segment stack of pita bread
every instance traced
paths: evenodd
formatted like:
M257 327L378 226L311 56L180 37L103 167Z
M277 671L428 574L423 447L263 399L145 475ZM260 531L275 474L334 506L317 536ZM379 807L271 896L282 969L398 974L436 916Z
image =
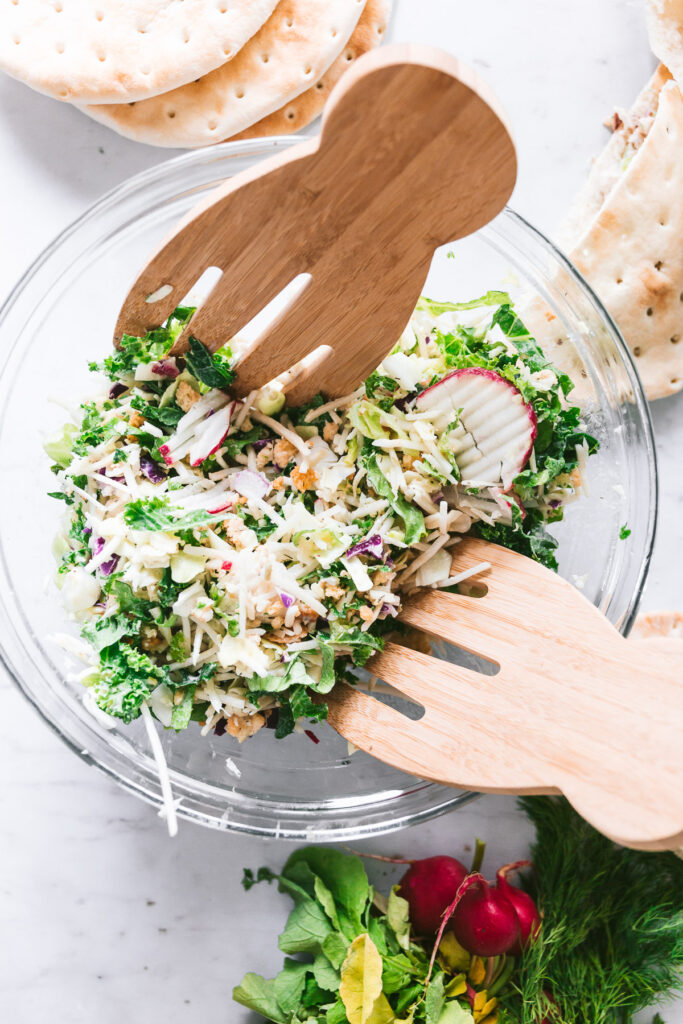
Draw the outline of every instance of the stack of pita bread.
M613 134L603 153L594 162L591 172L558 235L558 242L591 285L613 317L631 351L648 398L658 399L683 389L683 93L683 0L649 0L648 20L651 44L661 64L627 113L617 112L611 120Z
M0 7L0 68L43 93L75 104L94 119L137 141L168 147L198 147L228 139L286 133L301 129L320 113L333 84L358 57L383 41L392 0L2 0Z

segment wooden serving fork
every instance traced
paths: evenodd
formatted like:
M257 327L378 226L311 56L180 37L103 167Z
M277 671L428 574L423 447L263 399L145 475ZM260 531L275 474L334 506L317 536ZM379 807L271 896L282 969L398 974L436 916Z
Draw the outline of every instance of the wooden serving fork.
M599 830L624 845L647 849L677 848L683 844L683 779L681 751L683 740L683 643L676 640L626 640L571 584L529 558L480 539L467 537L454 548L454 574L487 561L492 568L467 580L485 584L489 591L481 598L449 592L427 591L406 602L399 618L405 623L493 662L501 670L491 676L391 643L368 663L368 670L426 709L418 722L347 684L339 684L329 697L329 723L353 744L392 766L424 779L485 792L516 793L564 793L578 812Z
M194 208L141 273L125 300L115 328L115 342L124 333L139 335L163 322L207 268L218 267L223 274L174 346L174 353L185 351L189 334L214 351L226 343L301 273L311 275L306 287L244 355L237 367L234 389L243 396L283 373L311 353L317 353L295 381L290 400L297 404L321 390L331 398L349 393L376 367L398 340L419 298L435 249L481 228L500 212L512 191L516 175L515 149L496 101L474 73L451 56L433 48L399 44L363 56L334 89L328 102L320 138L302 143L227 181Z

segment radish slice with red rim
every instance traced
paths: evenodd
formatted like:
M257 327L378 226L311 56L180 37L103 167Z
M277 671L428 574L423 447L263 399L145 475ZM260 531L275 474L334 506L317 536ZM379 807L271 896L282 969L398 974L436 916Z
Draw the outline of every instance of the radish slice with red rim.
M434 411L434 427L442 434L455 419L459 422L450 435L453 454L460 471L462 483L471 486L499 486L508 491L515 476L522 471L531 453L537 432L536 417L533 409L515 385L494 371L478 367L468 367L450 373L420 394L416 403L419 409Z

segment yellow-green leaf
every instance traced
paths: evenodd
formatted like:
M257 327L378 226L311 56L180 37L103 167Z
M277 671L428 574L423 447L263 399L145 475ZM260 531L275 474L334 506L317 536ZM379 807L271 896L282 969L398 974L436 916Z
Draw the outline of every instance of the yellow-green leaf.
M339 993L345 1008L349 1024L393 1024L394 1014L388 1001L382 990L382 959L376 947L367 933L356 937L352 943L341 970L341 982Z
M388 922L394 933L401 947L407 950L410 944L410 932L409 905L407 901L398 894L398 886L393 886L388 899L387 909L386 913Z

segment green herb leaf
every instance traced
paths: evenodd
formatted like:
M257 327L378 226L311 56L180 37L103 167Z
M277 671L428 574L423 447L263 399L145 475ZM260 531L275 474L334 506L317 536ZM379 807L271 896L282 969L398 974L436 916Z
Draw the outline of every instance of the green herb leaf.
M456 1001L450 1001L445 1004L438 1020L438 1024L474 1024L474 1017L471 1011L460 1003Z
M446 999L444 989L444 975L440 973L434 976L430 981L427 987L425 995L425 1016L426 1024L439 1024Z
M408 901L398 894L398 886L393 886L388 899L387 916L387 920L396 937L399 944L402 948L408 950L410 943L410 931L409 908Z
M252 973L247 973L239 986L234 987L232 995L234 1001L260 1014L275 1024L290 1024L291 1015L283 1011L278 1002L275 992L275 980L266 980L262 976Z
M295 1014L300 1005L306 982L306 977L311 969L311 965L290 959L286 959L283 968L274 980L273 988L278 1004L285 1014Z
M159 497L143 498L127 503L124 512L124 519L127 525L138 530L176 532L194 528L198 526L221 522L226 518L224 513L211 514L202 510L185 512L180 508L171 506L167 499Z
M121 640L104 648L100 653L100 670L89 685L97 704L105 713L120 718L127 724L139 716L141 706L157 683L164 680L164 671L153 663L147 655Z
M184 414L183 410L173 403L162 407L146 402L137 395L131 401L132 408L139 412L142 416L151 423L161 428L167 428L174 429Z
M120 613L114 613L85 624L82 630L82 635L94 648L98 653L125 637L137 634L139 630L139 624Z
M279 947L282 952L290 954L297 953L311 953L316 955L322 951L322 945L327 936L333 931L332 927L324 911L316 901L307 897L299 901L290 915L284 930L279 939Z
M120 612L125 613L142 620L148 620L150 617L150 611L154 606L154 602L141 598L135 596L130 585L119 580L113 580L108 588L108 592L116 598Z
M486 294L476 299L460 303L444 302L440 303L423 296L418 300L417 309L429 312L436 317L448 312L464 311L487 306L499 306L510 303L510 297L507 292L497 291L488 291Z
M335 968L339 969L347 955L349 943L342 935L336 932L331 932L324 940L322 944L322 951L330 962Z
M303 862L309 867L312 873L322 881L338 906L343 908L360 932L362 919L370 896L370 888L366 872L360 860L329 848L313 846L296 851L290 856L282 872L283 876L287 877L297 865Z
M405 543L410 546L427 535L422 512L405 498L401 493L393 488L378 466L376 456L363 453L362 456L365 467L369 486L376 492L378 496L388 500L392 508L403 521L405 533Z
M339 989L341 981L341 974L334 967L325 955L321 953L315 959L313 963L313 974L316 982L322 990L336 993Z
M190 336L189 341L189 350L185 355L185 362L190 373L209 388L227 389L232 384L235 375L230 366L230 359L220 352L211 353L204 344Z
M180 704L174 704L171 717L171 726L176 732L181 731L187 728L191 720L191 714L193 706L193 701L196 685L187 685L184 691L183 698Z

